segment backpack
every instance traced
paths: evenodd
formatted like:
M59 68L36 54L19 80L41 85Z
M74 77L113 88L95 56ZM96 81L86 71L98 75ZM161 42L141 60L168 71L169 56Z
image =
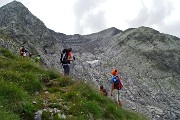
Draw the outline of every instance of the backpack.
M117 75L115 79L117 80L115 81L114 82L114 89L116 89L121 90L123 86L121 82L119 77Z
M64 49L61 54L60 63L63 64L68 64L69 63L67 59L68 59L68 50L66 49Z
M25 48L23 47L21 47L20 50L20 52L25 52Z

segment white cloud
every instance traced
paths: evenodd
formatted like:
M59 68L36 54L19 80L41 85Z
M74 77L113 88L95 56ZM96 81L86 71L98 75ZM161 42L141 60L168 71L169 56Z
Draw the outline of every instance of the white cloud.
M57 32L61 32L70 34L73 33L75 28L74 29L75 20L74 15L72 11L73 11L73 2L70 1L72 0L54 0L50 1L42 0L30 0L27 6L33 14L43 21L47 27L56 31Z
M98 10L98 7L101 5L102 1L103 0L99 0L97 3L97 0L79 0L75 3L74 8L74 12L76 20L76 25L75 25L76 27L75 28L76 32L82 34L86 34L94 32L98 32L98 31L106 28L106 22L104 14L104 12L100 10Z
M107 26L110 27L116 27L122 30L124 30L128 28L129 27L130 27L127 23L128 20L132 20L133 19L137 16L137 12L139 11L141 7L140 4L140 0L108 0L101 6L104 11L105 11L105 15L107 23Z
M175 35L180 37L180 32L179 34L180 26L180 15L179 17L180 9L180 0L50 0L18 0L21 2L36 16L44 22L47 27L61 33L70 34L88 34L96 32L111 27L115 27L119 29L124 30L133 27L146 26L151 27L162 32L169 34ZM14 0L1 0L0 5L1 6Z

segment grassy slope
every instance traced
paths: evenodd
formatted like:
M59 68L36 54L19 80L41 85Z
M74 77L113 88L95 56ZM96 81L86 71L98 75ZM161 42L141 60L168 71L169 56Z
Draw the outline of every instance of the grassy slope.
M42 114L43 119L47 120L51 118L51 119L55 120L59 120L63 116L62 114L66 115L66 119L75 119L79 120L94 119L106 119L129 120L144 120L145 118L135 113L130 112L120 108L107 98L101 95L95 90L90 86L79 81L73 81L69 78L58 74L58 72L51 70L46 70L36 64L29 59L17 57L8 51L4 49L0 48L0 113L1 119L6 120L21 120L19 119L28 120L32 120L36 111L45 109ZM55 108L60 111L56 112L51 111ZM32 104L34 100L35 104Z

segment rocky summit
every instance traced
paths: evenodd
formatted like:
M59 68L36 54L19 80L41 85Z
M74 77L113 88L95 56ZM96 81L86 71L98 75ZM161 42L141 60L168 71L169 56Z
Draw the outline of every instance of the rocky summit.
M40 54L44 64L46 67L55 68L61 72L62 72L62 67L59 60L61 52L64 48L69 46L73 48L73 54L76 58L75 62L71 64L71 73L72 77L79 78L87 82L94 84L97 88L102 84L104 85L107 90L110 90L110 71L115 68L119 71L117 75L121 76L125 88L122 91L122 96L123 108L141 113L145 115L150 119L155 120L176 120L180 119L180 38L170 35L161 33L158 31L147 27L131 28L124 31L117 29L113 27L99 32L88 35L81 35L77 34L73 35L67 35L63 33L57 33L47 28L42 21L33 15L24 5L16 1L14 1L0 8L0 46L8 49L18 54L20 46L22 45L34 54Z

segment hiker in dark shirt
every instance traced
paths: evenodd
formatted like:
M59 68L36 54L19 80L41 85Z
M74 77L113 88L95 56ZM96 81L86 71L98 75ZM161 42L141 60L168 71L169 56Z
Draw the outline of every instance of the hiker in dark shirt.
M70 71L70 64L72 60L72 63L75 59L74 56L73 58L71 54L72 48L67 48L69 49L64 49L62 52L61 57L61 61L64 71L64 75L69 75Z
M23 55L25 51L25 50L24 46L21 46L20 51L20 56L24 57L23 56Z

